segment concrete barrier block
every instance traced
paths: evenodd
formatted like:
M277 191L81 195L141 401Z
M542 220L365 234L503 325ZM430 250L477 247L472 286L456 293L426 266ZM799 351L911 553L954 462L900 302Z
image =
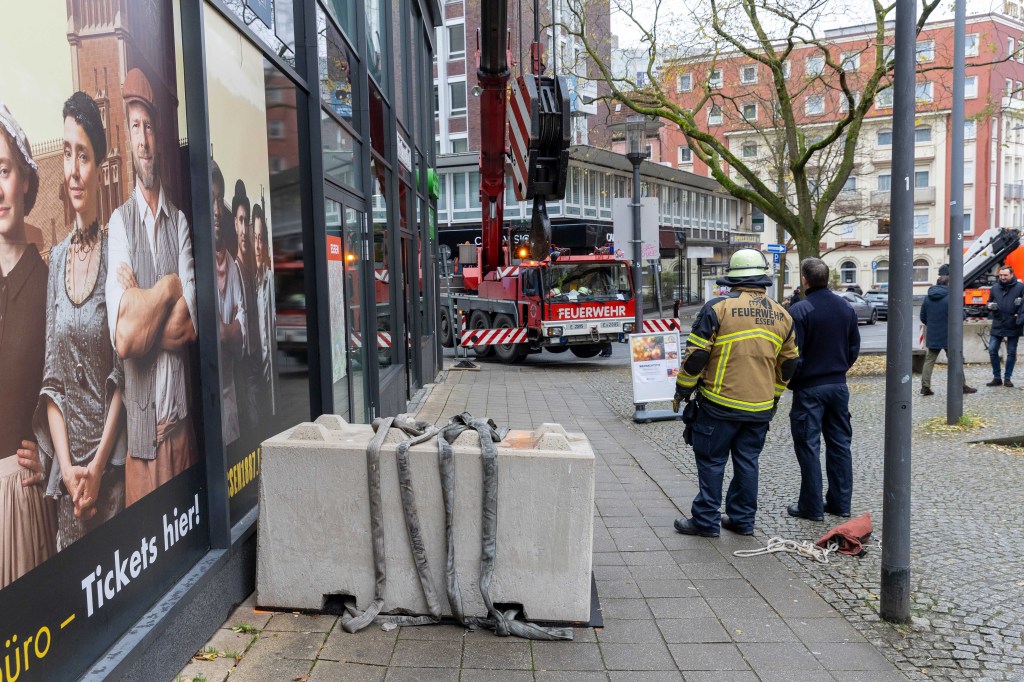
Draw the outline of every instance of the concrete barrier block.
M363 610L374 600L374 578L365 449L374 432L368 425L347 425L342 419L321 420L316 424L303 424L263 442L256 600L263 607L305 610L320 610L327 595L351 595ZM570 622L589 621L595 469L594 453L584 434L568 433L559 425L544 425L536 431L512 431L498 446L497 554L490 596L495 603L521 604L528 619ZM482 468L478 434L467 430L453 444L456 478L455 555L465 614L485 617L486 613L479 589L481 546ZM387 582L384 611L395 613L428 613L415 569L399 495L395 448L406 436L393 428L382 447L380 471L382 491ZM410 468L432 580L445 614L450 615L446 596L444 516L436 442L432 440L409 450Z

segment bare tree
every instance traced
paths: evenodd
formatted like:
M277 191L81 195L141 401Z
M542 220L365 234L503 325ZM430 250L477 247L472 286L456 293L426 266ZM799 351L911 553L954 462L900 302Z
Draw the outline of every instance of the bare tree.
M819 255L822 238L837 224L876 216L878 212L842 192L859 160L858 140L867 116L879 95L891 95L893 67L890 24L895 5L872 0L868 39L851 52L843 52L818 29L849 10L835 0L706 0L686 17L664 18L671 3L653 0L641 11L629 0L612 0L624 18L633 24L647 50L647 74L642 80L615 75L591 44L586 34L571 27L587 25L588 0L567 0L573 21L562 24L581 43L591 77L608 83L611 98L636 113L660 118L681 129L694 155L709 167L711 174L730 194L751 204L779 224L795 244L801 258ZM720 84L723 68L737 69L750 64L769 79L754 85L725 89ZM939 0L921 0L917 33L939 5ZM729 127L738 144L710 130L709 116ZM808 115L832 101L840 102L838 115L813 118ZM684 72L690 73L690 92L681 97L676 79Z

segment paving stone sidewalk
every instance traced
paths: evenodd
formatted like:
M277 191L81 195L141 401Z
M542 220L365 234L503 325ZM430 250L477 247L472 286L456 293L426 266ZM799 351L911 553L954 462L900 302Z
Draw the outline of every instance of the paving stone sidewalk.
M695 481L608 406L609 391L629 390L600 377L614 377L614 368L587 363L537 367L481 363L481 372L449 372L443 382L433 386L417 415L441 425L452 415L466 410L512 428L533 428L544 422L560 422L567 430L587 432L597 454L594 567L604 620L604 628L578 628L573 642L530 642L447 625L398 629L389 633L373 627L356 634L345 633L334 616L259 613L249 598L210 642L205 661L194 659L181 673L179 679L215 681L423 680L652 681L879 681L907 679L845 618L775 556L736 559L733 550L761 546L758 540L724 532L718 540L680 536L671 525L696 492Z

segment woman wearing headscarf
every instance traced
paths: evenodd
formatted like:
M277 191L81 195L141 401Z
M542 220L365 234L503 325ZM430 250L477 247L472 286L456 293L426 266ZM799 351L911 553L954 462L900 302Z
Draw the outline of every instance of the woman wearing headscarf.
M34 206L39 184L38 171L25 133L4 104L0 102L0 314L0 374L3 378L3 389L0 393L0 588L4 588L55 553L56 514L51 501L45 498L41 487L42 477L32 425L32 414L43 376L47 269L36 247L27 242L25 218Z
M70 234L51 250L47 290L46 363L35 424L41 452L53 460L46 494L58 499L57 550L62 550L125 508L124 467L126 449L122 403L123 370L110 341L104 285L108 268L107 235L99 214L101 166L108 150L100 111L91 96L78 91L67 100L63 108L64 124L63 153L64 188L74 214Z

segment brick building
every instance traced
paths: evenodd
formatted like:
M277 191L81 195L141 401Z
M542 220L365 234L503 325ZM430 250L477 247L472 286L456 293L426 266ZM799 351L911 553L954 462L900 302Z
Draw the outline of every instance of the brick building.
M991 226L1022 228L1024 216L1024 21L997 14L968 16L966 36L965 141L965 231L968 240ZM915 294L923 294L947 258L949 231L949 178L951 143L953 21L945 20L928 24L918 38L917 114L915 136L915 169L914 268ZM840 272L842 282L869 288L888 282L888 222L892 143L892 88L881 91L868 113L861 131L853 170L831 211L832 227L820 242L825 261ZM677 62L664 67L665 85L683 105L693 107L703 95L705 84L711 84L712 96L695 117L711 133L726 140L737 156L769 176L777 150L771 145L774 88L768 66L734 53ZM825 136L846 113L847 101L817 47L796 47L784 67L798 123L808 140ZM872 72L877 57L873 25L830 30L824 34L831 58L842 65L851 88L856 93ZM686 138L676 126L664 126L657 144L658 161L707 176L710 170L692 154ZM756 209L744 218L743 229L764 233L763 243L776 241L776 225ZM795 285L796 252L788 256L787 287ZM886 31L886 45L893 43L891 23ZM891 48L883 47L883 59Z

